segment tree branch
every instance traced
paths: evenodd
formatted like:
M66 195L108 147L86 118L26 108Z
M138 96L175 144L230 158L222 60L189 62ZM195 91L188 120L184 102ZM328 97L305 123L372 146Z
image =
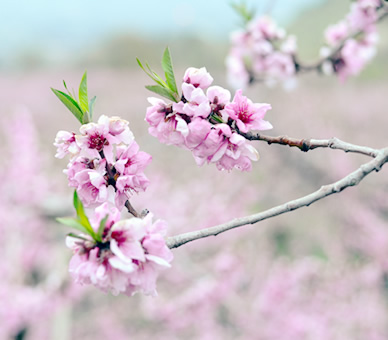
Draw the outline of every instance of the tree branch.
M328 148L342 150L346 152L358 153L366 155L372 157L376 157L379 151L378 149L374 149L369 147L361 146L356 145L342 141L340 139L333 137L334 138L319 140L321 139L299 139L286 136L286 135L274 137L260 134L261 133L244 133L239 131L237 132L246 138L246 139L251 140L261 140L266 142L269 144L274 144L287 145L291 147L296 147L305 152L318 148Z
M354 39L365 32L363 30L359 30L348 36L335 48L331 52L328 56L322 58L316 62L310 65L301 63L295 56L295 62L297 66L297 72L306 72L315 70L319 70L325 62L334 58L335 58L342 49L347 41L350 39ZM378 8L379 14L376 23L381 21L388 16L388 5L384 4L379 10Z
M364 30L359 30L345 37L327 56L319 58L315 63L306 64L299 59L297 55L293 55L293 60L296 68L296 72L301 74L306 73L317 70L318 72L322 72L322 68L323 64L327 61L332 61L339 56L338 55L348 40L356 38L361 35L364 34ZM376 22L377 23L388 17L388 5L384 2L378 10L378 16ZM249 85L258 82L262 82L266 80L266 77L260 78L255 76L253 70L247 70L250 76Z
M348 187L357 185L361 180L373 171L379 171L384 164L388 162L388 147L380 150L375 150L376 154L374 159L362 165L356 170L345 177L331 184L322 186L320 189L308 195L272 208L265 211L244 217L234 219L226 223L196 231L186 233L166 238L166 243L169 248L176 248L186 243L199 239L211 236L215 236L226 231L242 226L255 223L267 219L292 211L311 204L330 195L338 193Z

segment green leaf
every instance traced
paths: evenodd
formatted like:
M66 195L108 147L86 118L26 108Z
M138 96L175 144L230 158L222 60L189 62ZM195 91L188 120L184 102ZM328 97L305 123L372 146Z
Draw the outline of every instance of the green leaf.
M51 88L51 89L54 93L59 99L73 114L82 125L83 122L83 116L84 114L78 103L70 96L67 94L61 91Z
M147 62L146 65L146 66L151 74L152 79L158 84L162 86L163 87L168 88L168 86L166 82L153 70L151 68Z
M165 73L166 81L169 88L172 92L178 94L175 78L173 68L170 52L168 47L167 47L164 52L162 60L162 67Z
M233 9L240 15L243 21L244 25L248 23L248 22L252 20L255 14L255 9L248 9L248 7L244 0L240 2L242 3L232 3L230 4Z
M109 216L110 215L107 215L101 220L97 234L98 240L100 242L102 242L102 237L106 224L107 220Z
M212 114L211 117L211 119L215 120L217 123L224 123L223 119L217 115L216 114Z
M67 85L65 81L66 80L63 80L63 84L65 89L67 90L68 94L72 97L71 93L70 92L67 87Z
M93 112L96 99L96 96L95 96L90 100L89 105L90 120L92 120L93 116Z
M163 87L159 85L148 85L150 86L145 86L147 89L153 92L171 100L175 102L178 102L174 95L174 94L170 89Z
M137 57L136 59L138 64L141 68L152 80L156 81L153 75L151 74L153 73L148 72L145 68L141 62ZM148 69L149 67L147 63Z
M76 190L74 190L73 204L77 214L78 220L86 229L91 236L95 239L95 233L85 213L84 207L82 203L77 194Z
M148 63L145 64L146 67L143 66L143 65L137 57L136 59L138 63L138 64L149 77L159 85L163 87L168 88L168 86L160 77L156 72L152 70Z
M80 221L74 218L70 217L65 217L61 218L56 218L56 222L57 221L60 223L87 234L90 234L88 230L80 223Z
M79 103L81 108L83 112L85 112L89 111L88 93L87 86L87 71L84 72L79 88Z
M71 233L69 233L66 235L74 238L76 238L86 241L90 241L90 240L77 234Z

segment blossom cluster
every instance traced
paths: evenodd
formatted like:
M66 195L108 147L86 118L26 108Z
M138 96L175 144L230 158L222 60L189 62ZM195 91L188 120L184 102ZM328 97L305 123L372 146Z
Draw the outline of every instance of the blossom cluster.
M199 69L190 67L186 71L183 79L181 101L173 103L167 103L160 99L152 97L148 99L151 105L146 112L146 121L150 124L149 133L158 138L160 142L169 145L175 145L190 150L195 158L196 163L200 166L206 163L215 163L219 170L231 170L235 168L245 171L250 170L252 166L251 161L258 160L258 151L239 132L245 133L254 130L262 130L271 129L272 125L263 119L267 111L272 108L269 104L261 103L254 103L242 94L242 90L238 90L231 101L231 92L219 86L210 86L214 80L204 67Z
M173 257L172 253L166 245L163 237L167 226L166 222L159 220L152 223L152 214L148 214L144 219L134 218L120 221L120 211L116 208L105 203L95 210L95 215L91 221L92 227L97 231L102 220L107 218L101 242L97 242L87 235L83 235L79 238L68 236L66 241L67 245L74 253L70 263L69 270L77 283L84 284L91 284L106 292L110 291L114 296L123 293L130 296L137 292L141 292L147 295L156 295L156 281L159 271L169 267Z
M65 171L68 177L69 185L75 188L81 200L86 207L95 207L107 201L115 204L117 208L121 210L126 202L134 192L145 191L149 182L143 171L151 160L151 156L140 150L129 127L128 122L117 117L108 117L102 114L97 123L90 123L82 125L80 129L80 134L64 131L58 131L54 144L57 148L56 158L61 158L70 154L70 160Z
M117 117L109 117L102 115L96 123L88 123L81 126L79 134L59 130L54 144L57 148L56 157L62 158L69 154L70 158L66 171L70 186L76 189L74 205L77 211L78 219L58 219L63 223L84 231L86 234L70 234L67 239L67 246L73 250L73 256L70 262L69 270L77 283L84 284L92 284L104 291L117 295L121 293L131 295L139 291L149 295L156 295L155 283L160 271L170 265L172 254L166 245L163 235L168 225L163 221L152 222L152 213L142 218L137 217L120 221L121 211L133 193L146 190L149 182L143 171L151 160L151 156L139 150L139 146L135 141L128 122ZM87 218L83 209L84 205L91 210L90 219Z
M329 57L323 68L326 73L336 72L342 81L351 75L357 75L370 60L372 59L376 52L376 44L378 40L378 35L376 25L378 17L378 10L382 5L381 0L358 0L352 3L350 11L344 20L342 20L336 24L328 27L325 32L325 40L328 45L321 49L321 57Z
M277 25L273 19L267 16L262 16L248 22L244 30L233 32L231 36L231 48L226 60L227 72L229 83L236 88L245 87L254 80L261 80L270 85L278 81L282 81L285 85L293 83L293 77L296 72L296 66L294 58L297 46L295 36L286 34L285 30Z

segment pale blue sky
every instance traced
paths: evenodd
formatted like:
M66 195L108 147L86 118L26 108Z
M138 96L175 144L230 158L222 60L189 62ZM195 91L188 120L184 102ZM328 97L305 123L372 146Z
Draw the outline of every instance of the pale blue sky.
M16 53L34 47L38 49L45 49L49 53L76 51L81 47L86 48L99 41L115 34L125 32L142 35L151 36L169 35L179 33L189 33L211 39L228 39L228 33L237 28L238 18L229 5L230 0L193 0L137 1L111 0L110 2L97 0L1 0L0 17L0 38L1 44L0 55L3 59ZM282 25L287 25L301 10L324 2L326 0L246 0L249 7L255 6L260 12L269 6L273 6L272 13Z

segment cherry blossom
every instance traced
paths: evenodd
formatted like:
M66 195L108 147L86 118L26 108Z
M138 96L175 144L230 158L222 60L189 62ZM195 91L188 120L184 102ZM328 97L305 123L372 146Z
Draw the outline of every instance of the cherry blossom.
M58 132L54 145L58 148L56 157L61 158L69 153L70 159L67 168L64 172L68 175L69 186L76 188L82 202L88 207L95 207L107 201L122 209L126 201L136 192L145 191L149 183L144 173L145 168L151 161L151 156L139 150L139 146L135 141L128 122L117 117L109 117L102 115L96 123L90 123L82 125L78 134L62 131Z
M246 97L242 95L242 90L238 90L232 102L228 104L225 108L226 112L229 114L230 118L234 119L238 128L243 132L247 132L250 130L264 130L271 129L272 125L266 121L262 119L268 110L271 109L271 105L267 104L253 104L251 100Z
M111 292L114 296L123 293L130 296L138 292L142 292L147 295L156 295L156 279L162 270L169 267L174 256L165 244L164 237L167 226L166 222L159 220L152 222L153 214L148 214L144 219L134 218L120 221L119 209L110 207L105 203L96 210L96 215L91 219L93 228L97 231L104 216L108 217L104 228L102 242L97 242L87 235L81 235L80 238L68 236L66 242L67 246L75 253L70 261L69 270L77 283L85 285L91 284L105 292Z
M381 0L358 0L352 4L349 13L345 19L334 25L329 26L325 32L325 37L328 47L321 48L321 56L328 58L327 62L323 64L323 69L324 73L328 73L336 72L341 81L346 80L349 76L359 74L365 66L375 55L375 49L378 39L378 34L376 28L376 24L378 16L377 11L381 4Z
M285 30L277 25L275 21L268 16L261 16L247 23L245 30L231 33L231 48L226 59L227 73L228 81L234 88L245 87L254 80L258 80L265 81L268 85L281 81L287 83L289 79L293 79L296 72L294 57L297 49L295 36L287 36Z
M199 69L189 68L185 73L182 85L182 96L179 102L168 104L158 98L147 98L151 106L147 108L145 120L150 124L149 133L158 138L160 142L169 145L174 145L191 150L197 165L201 166L206 163L215 163L219 170L230 170L234 168L244 171L251 171L251 162L259 159L257 152L242 135L238 135L238 130L244 133L253 130L260 130L271 129L272 125L263 119L268 110L271 109L271 105L262 103L254 103L242 94L242 90L237 91L231 102L231 92L219 86L211 86L206 89L205 84L210 84L213 79L204 68ZM199 82L194 84L187 82L193 79Z

